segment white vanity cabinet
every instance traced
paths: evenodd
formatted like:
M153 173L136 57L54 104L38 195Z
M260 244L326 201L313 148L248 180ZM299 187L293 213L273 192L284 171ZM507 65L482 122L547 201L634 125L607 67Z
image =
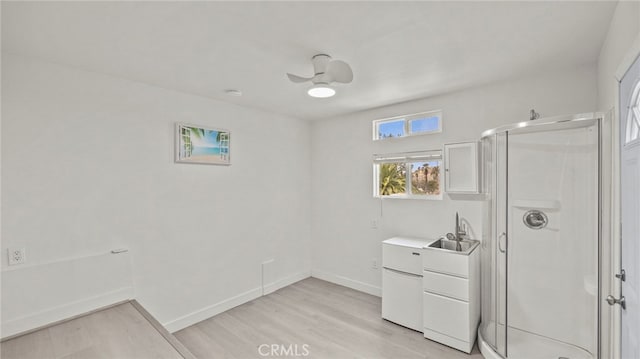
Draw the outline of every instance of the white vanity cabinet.
M422 286L423 290L423 332L425 337L468 353L470 353L476 340L476 331L480 316L480 249L478 245L470 254L466 255L449 251L425 249L422 256L423 270Z
M465 142L461 143L444 144L445 189L446 193L461 193L474 194L479 193L479 146L478 142Z

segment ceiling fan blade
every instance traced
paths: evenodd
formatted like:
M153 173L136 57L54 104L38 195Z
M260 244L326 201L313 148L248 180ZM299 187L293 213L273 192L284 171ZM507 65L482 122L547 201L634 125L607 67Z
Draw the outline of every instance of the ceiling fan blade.
M338 60L334 60L329 62L327 66L326 73L333 81L343 83L350 83L353 79L353 73L351 68L346 62Z
M313 78L306 78L288 73L287 74L287 75L290 80L291 81L295 83L300 83L309 81Z

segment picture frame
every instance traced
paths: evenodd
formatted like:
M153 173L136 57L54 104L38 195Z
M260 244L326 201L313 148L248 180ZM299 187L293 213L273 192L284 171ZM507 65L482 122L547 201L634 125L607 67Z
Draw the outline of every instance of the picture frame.
M230 148L231 132L225 129L182 123L176 123L175 132L175 163L181 163L219 165L230 165Z

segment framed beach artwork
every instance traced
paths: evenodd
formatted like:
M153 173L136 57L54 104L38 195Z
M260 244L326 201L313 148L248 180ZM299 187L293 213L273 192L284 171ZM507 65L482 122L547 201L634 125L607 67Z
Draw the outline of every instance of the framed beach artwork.
M178 123L176 126L176 146L175 161L181 163L209 164L214 165L230 165L230 133L228 130L192 125Z

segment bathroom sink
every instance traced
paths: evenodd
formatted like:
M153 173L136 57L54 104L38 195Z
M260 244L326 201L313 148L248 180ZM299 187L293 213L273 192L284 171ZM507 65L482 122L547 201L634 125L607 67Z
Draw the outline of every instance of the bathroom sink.
M445 251L457 254L468 255L478 246L480 242L476 240L461 240L460 243L461 247L461 251L456 251L457 242L454 240L450 240L442 238L429 244L425 249L429 249L436 250Z

